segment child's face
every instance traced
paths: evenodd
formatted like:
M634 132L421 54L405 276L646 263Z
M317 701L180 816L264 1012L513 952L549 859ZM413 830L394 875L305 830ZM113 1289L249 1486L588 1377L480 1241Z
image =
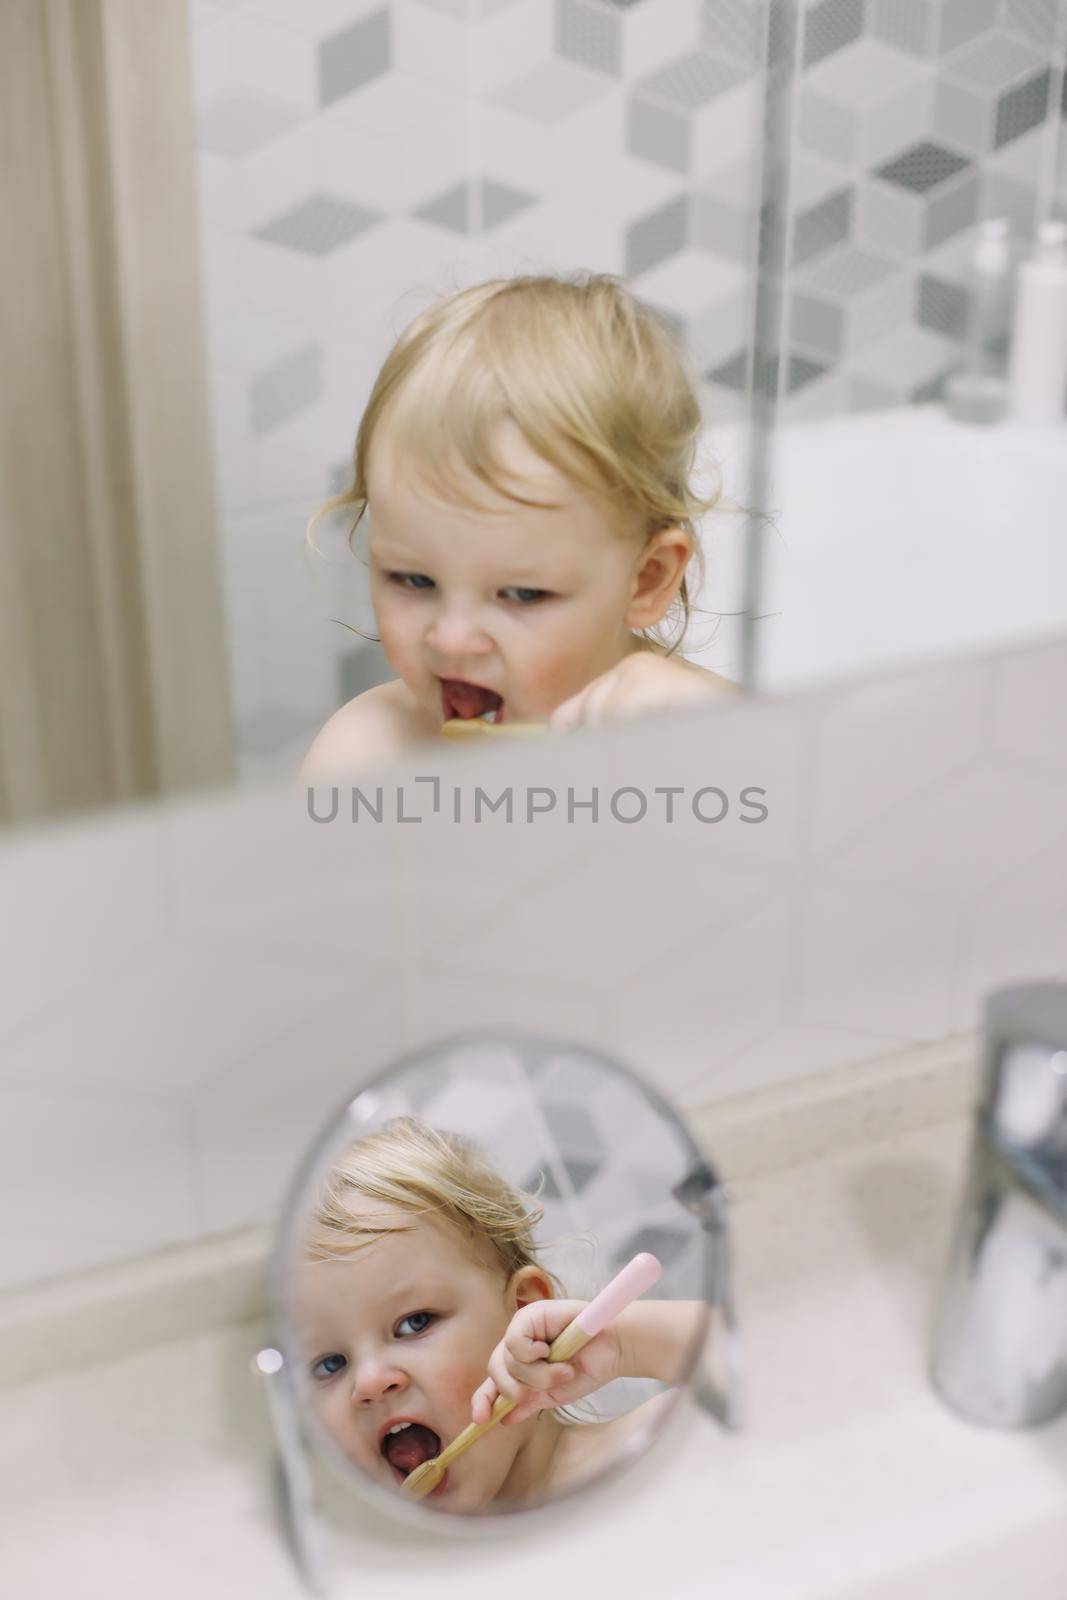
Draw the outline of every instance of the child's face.
M487 1377L487 1363L517 1307L503 1276L478 1263L451 1231L427 1219L397 1214L396 1221L411 1230L382 1236L345 1261L306 1261L301 1268L297 1301L303 1349L320 1420L345 1455L377 1482L397 1489L407 1474L389 1461L382 1445L386 1431L400 1419L418 1421L438 1435L436 1454L471 1422L471 1394ZM450 1468L446 1482L431 1498L442 1510L468 1514L483 1509L500 1490L535 1421L495 1428Z
M648 550L637 536L624 537L612 526L607 511L532 451L515 425L506 422L501 435L502 452L521 495L561 504L563 511L513 504L481 484L476 487L484 512L442 504L418 493L384 439L375 443L369 473L371 591L382 645L390 664L435 725L459 713L441 680L465 681L496 692L504 700L497 721L546 721L556 707L623 659L634 647L634 630L657 618L634 617L633 603Z

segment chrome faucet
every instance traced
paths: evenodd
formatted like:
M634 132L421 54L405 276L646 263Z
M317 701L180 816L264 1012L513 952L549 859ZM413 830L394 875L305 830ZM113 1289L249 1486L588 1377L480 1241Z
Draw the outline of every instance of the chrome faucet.
M988 996L985 1013L984 1071L965 1192L938 1311L933 1347L932 1380L941 1397L964 1418L993 1427L1026 1427L1048 1421L1067 1407L1067 984L1041 983L1001 989Z

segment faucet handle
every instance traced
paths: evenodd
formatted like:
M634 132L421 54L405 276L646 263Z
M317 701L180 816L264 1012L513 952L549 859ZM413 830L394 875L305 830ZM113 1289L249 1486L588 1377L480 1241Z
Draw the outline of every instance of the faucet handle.
M1037 1149L1067 1153L1067 983L1035 983L996 990L988 997L985 1010L984 1083L979 1113L998 1143L1020 1151Z

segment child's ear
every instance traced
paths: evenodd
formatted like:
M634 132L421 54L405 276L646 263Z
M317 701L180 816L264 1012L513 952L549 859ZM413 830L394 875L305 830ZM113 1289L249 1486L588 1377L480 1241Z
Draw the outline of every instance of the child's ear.
M634 570L631 599L624 621L632 630L648 627L662 619L680 587L689 561L693 553L693 542L687 531L680 526L673 526L656 533L641 552Z
M518 1270L513 1274L508 1286L508 1295L515 1311L526 1305L541 1300L554 1298L554 1291L550 1280L543 1270L532 1264Z

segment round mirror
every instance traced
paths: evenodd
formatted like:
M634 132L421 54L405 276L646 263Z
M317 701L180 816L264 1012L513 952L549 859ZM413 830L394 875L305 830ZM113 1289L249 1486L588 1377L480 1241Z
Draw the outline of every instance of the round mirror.
M328 1123L302 1165L285 1206L274 1263L275 1349L260 1353L260 1370L271 1377L274 1417L284 1458L309 1445L366 1497L403 1517L472 1519L528 1510L617 1473L644 1452L698 1372L714 1303L730 1325L722 1187L678 1115L629 1069L584 1046L547 1038L473 1033L415 1051L370 1080ZM552 1352L558 1337L635 1256L656 1258L630 1303L565 1361ZM406 1481L467 1431L476 1435L446 1467L420 1472L432 1489L416 1494Z

